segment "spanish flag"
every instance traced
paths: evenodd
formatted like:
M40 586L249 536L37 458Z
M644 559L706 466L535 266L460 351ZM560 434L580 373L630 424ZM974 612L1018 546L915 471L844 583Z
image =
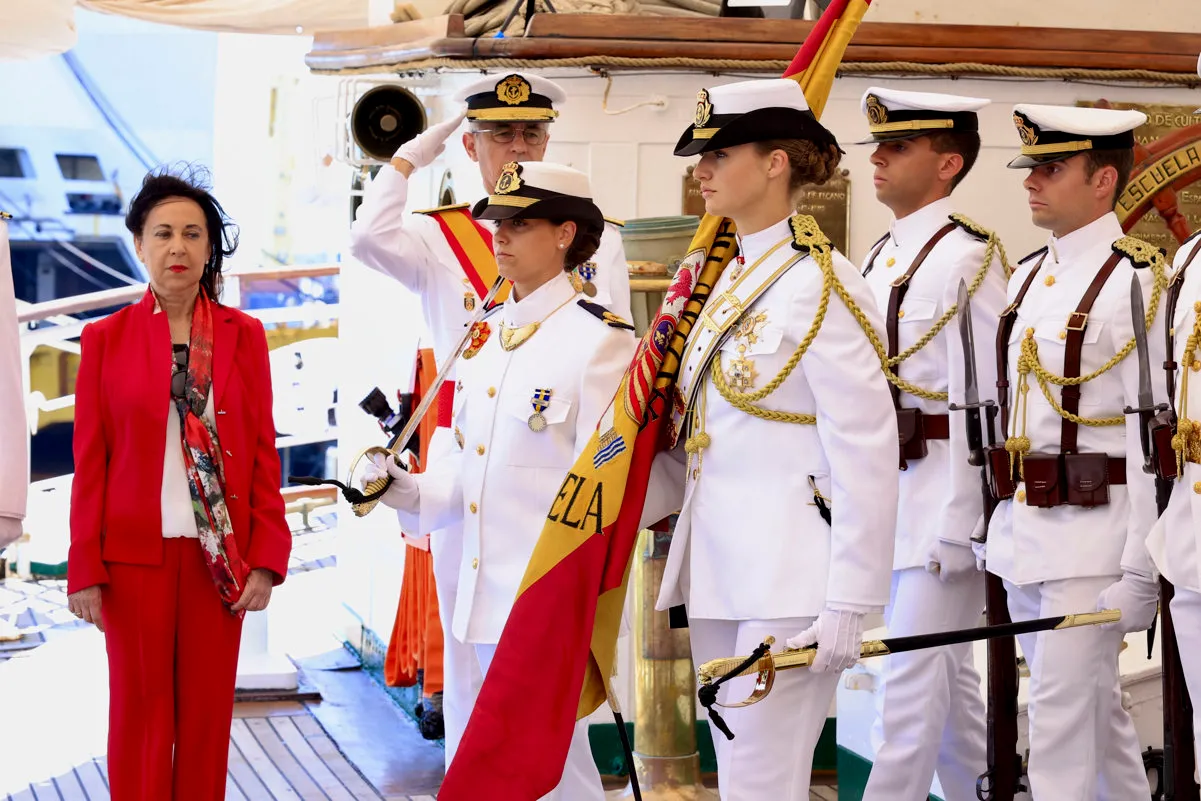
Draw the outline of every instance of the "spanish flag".
M534 801L554 789L561 777L575 723L606 701L608 679L612 674L630 560L636 542L651 464L665 437L683 345L711 290L734 253L734 225L729 219L704 217L658 313L642 340L610 408L565 480L551 509L455 758L438 793L439 801ZM871 0L834 0L810 33L785 75L799 81L816 116L821 114L846 47Z

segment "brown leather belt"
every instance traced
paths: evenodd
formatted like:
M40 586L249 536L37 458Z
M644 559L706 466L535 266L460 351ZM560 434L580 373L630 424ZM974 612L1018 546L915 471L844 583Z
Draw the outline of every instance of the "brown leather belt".
M922 419L924 435L927 440L948 440L950 435L949 415L945 414L939 414L937 415L923 415Z

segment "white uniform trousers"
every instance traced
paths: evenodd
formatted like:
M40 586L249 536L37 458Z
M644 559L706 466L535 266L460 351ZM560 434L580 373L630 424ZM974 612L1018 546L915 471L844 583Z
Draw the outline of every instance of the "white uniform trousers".
M605 795L599 771L593 759L588 736L588 724L586 719L577 721L569 749L561 780L554 790L542 797L540 801L604 801ZM474 648L482 674L486 674L498 647L493 644L474 644Z
M449 768L463 734L482 683L482 675L474 647L461 642L454 637L452 629L462 550L462 528L457 525L452 528L435 532L429 538L444 645L443 666L443 703L445 766Z
M1201 595L1186 589L1177 587L1170 605L1177 643L1186 683L1193 706L1194 745L1196 749L1196 765L1201 766L1201 739L1197 738L1201 730Z
M883 687L877 694L878 717L872 735L880 743L863 797L864 801L925 801L937 769L945 801L976 801L976 780L986 769L986 710L970 642L958 645L889 655ZM978 572L946 585L922 568L911 568L893 572L890 604L884 615L890 636L911 636L980 626L984 603L984 575Z
M1150 788L1142 761L1137 733L1129 713L1122 706L1117 660L1124 635L1094 626L1019 636L1019 642L1030 669L1028 714L1030 750L1027 781L1034 801L1124 801L1150 797ZM1005 582L1010 613L1014 622L1094 610L1099 594L1118 577L1095 577L1043 582L1020 587Z
M718 779L721 801L809 801L813 754L828 715L841 673L812 673L804 668L778 673L769 697L757 704L739 709L719 710L736 739L730 741L710 723L718 765ZM775 637L777 646L809 627L815 618L795 618L739 621L689 618L691 649L695 665L716 658L750 654L769 634ZM751 694L755 678L751 675L725 683L719 692L720 702L737 702Z

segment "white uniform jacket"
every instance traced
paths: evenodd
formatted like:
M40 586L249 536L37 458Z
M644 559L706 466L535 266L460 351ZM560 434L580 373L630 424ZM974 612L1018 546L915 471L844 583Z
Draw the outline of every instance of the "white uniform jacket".
M1076 578L1118 576L1124 569L1145 575L1154 572L1146 551L1146 537L1157 517L1153 478L1144 472L1138 415L1124 415L1123 408L1137 406L1138 360L1133 351L1114 368L1083 385L1079 413L1086 418L1125 418L1124 424L1115 426L1078 426L1078 450L1126 458L1126 484L1109 486L1109 504L1090 508L1066 505L1040 509L1025 504L1024 483L1019 484L1017 496L998 505L989 529L987 552L989 570L1016 585ZM1112 212L1062 238L1050 237L1044 263L1019 309L1008 344L1009 403L1011 425L1021 426L1021 413L1015 406L1019 347L1028 330L1033 330L1042 365L1056 375L1063 375L1066 325L1101 266L1113 254L1112 244L1125 235ZM1136 268L1124 256L1102 289L1086 321L1080 371L1086 375L1103 367L1133 336L1131 305L1131 275L1137 275L1149 311L1153 278L1151 267ZM1061 418L1051 407L1031 372L1025 433L1031 439L1031 452L1060 452ZM1148 336L1155 402L1166 402L1165 380L1157 369L1165 360L1163 297ZM1039 259L1038 253L1022 261L1009 282L1009 297L1012 301ZM1051 384L1050 391L1058 404L1061 399L1061 387Z
M969 465L964 413L950 413L948 440L929 440L927 457L909 461L899 476L900 488L893 570L925 566L932 547L938 539L970 546L970 537L983 512L980 468ZM899 353L903 353L926 335L956 302L961 278L970 287L982 267L987 246L985 240L958 226L938 242L911 279L898 316ZM951 198L944 198L892 223L888 236L868 253L863 269L876 253L871 271L865 275L880 314L886 317L893 282L905 274L926 244L949 222L954 209ZM952 318L935 338L893 370L903 379L931 392L949 393L951 402L964 402L965 376L964 356L958 318ZM998 316L1006 304L1006 280L999 253L994 253L985 278L971 300L977 382L981 400L996 399L995 333ZM948 402L902 393L900 401L903 408L916 408L929 415L948 415Z
M816 414L816 425L770 421L739 410L720 397L709 374L714 362L703 358L714 335L699 321L687 345L679 383L683 398L701 380L691 414L695 421L704 412L704 429L712 443L687 468L681 513L673 536L658 603L660 609L686 602L690 617L735 620L817 616L826 605L873 611L888 603L897 493L897 430L892 404L876 353L845 304L832 292L823 324L794 371L758 406L784 412ZM745 265L740 283L733 264L724 271L702 313L721 316L723 308L747 306L718 347L727 375L740 356L751 362L749 392L762 387L781 371L806 335L818 311L824 275L813 257L794 251L788 219L739 241ZM852 264L835 251L833 271L882 338L883 328L866 283ZM809 479L833 506L833 526L821 519ZM754 287L783 269L782 274L749 306L744 303ZM658 462L679 459L686 432L674 452L660 455ZM756 263L782 240L783 246Z
M453 523L461 523L464 540L452 633L461 641L479 644L497 644L545 519L567 474L614 397L637 344L632 331L608 324L581 306L566 273L552 280L519 302L508 301L485 321L491 331L478 354L459 361L455 413L455 439L462 444L416 479L420 482L420 520L401 512L401 520L434 531ZM535 335L511 352L501 348L501 323L513 327L543 321ZM534 432L529 424L538 391L549 391L545 430Z
M473 314L465 306L465 297L475 294L438 222L427 215L407 213L409 180L389 164L383 166L367 188L351 229L351 252L359 261L397 280L407 288L420 296L426 322L433 339L436 360L441 367ZM612 223L606 223L600 246L594 258L598 271L595 283L598 292L593 300L624 319L629 319L631 301L627 265L619 231Z
M1151 558L1161 574L1178 587L1201 593L1201 497L1201 465L1186 461L1183 474L1174 486L1168 506L1148 536L1147 545ZM1201 419L1201 364L1183 362L1183 355L1197 316L1194 304L1201 302L1201 252L1184 273L1175 314L1170 322L1174 330L1174 360L1177 364L1175 398L1177 415L1196 421ZM1195 249L1201 250L1201 236L1195 236L1177 252L1174 267L1177 271ZM1181 383L1187 370L1189 376L1188 409L1179 407ZM1162 374L1157 371L1152 374L1158 384L1162 381Z

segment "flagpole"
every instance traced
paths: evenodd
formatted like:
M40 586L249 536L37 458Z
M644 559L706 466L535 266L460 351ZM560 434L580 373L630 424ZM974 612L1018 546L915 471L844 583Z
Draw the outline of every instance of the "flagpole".
M636 775L644 801L717 801L717 795L702 785L696 733L695 676L692 665L688 629L670 629L667 612L655 611L671 534L643 530L640 535L631 568L632 620L631 644L634 675L634 765L631 769ZM621 796L622 800L633 798L630 788Z

